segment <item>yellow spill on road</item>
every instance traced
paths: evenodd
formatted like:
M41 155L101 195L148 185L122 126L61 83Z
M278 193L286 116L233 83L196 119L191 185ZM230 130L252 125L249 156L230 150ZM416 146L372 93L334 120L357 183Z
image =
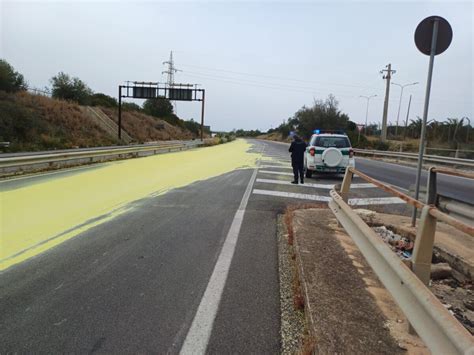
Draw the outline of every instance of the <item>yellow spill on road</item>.
M231 143L210 147L104 164L100 168L80 171L68 176L56 177L13 190L1 192L0 203L1 226L0 231L0 270L27 259L116 216L126 211L128 203L155 194L163 194L171 189L188 185L194 182L221 175L239 168L254 167L261 155L249 152L251 145L242 140L238 140ZM102 216L101 220L93 220Z

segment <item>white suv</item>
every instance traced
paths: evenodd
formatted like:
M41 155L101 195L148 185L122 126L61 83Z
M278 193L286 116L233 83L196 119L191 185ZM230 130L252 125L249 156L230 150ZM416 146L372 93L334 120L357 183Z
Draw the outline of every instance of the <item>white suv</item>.
M310 178L314 172L321 173L332 173L339 174L345 172L346 167L350 166L354 167L355 165L354 153L349 139L346 134L332 133L319 133L316 130L316 134L312 135L304 156L304 165L306 173L306 177Z

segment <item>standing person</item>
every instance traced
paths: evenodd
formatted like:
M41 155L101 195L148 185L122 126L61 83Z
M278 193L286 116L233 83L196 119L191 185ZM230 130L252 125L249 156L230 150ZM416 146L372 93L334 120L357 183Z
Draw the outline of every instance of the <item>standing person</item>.
M294 181L290 182L293 184L298 184L298 173L299 175L301 184L304 184L304 175L303 177L304 169L304 153L307 146L305 142L298 136L294 134L293 141L290 146L289 151L291 153L292 165L294 176Z

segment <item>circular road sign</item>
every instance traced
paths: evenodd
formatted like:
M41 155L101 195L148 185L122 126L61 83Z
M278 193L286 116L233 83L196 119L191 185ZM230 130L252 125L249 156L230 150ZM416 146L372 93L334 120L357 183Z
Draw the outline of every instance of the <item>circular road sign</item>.
M415 33L415 43L417 47L423 54L430 55L431 53L431 46L433 31L434 23L437 18L438 21L438 33L436 45L435 54L436 55L443 53L449 46L452 40L453 32L449 22L445 19L439 16L431 16L426 18L418 24Z

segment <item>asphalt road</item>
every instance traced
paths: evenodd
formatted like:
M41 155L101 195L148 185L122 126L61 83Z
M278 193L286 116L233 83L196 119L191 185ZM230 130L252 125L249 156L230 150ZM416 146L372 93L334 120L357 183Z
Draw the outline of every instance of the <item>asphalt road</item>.
M97 226L37 256L3 271L0 275L0 353L47 353L84 352L133 353L142 352L179 354L207 287L234 218L255 169L241 169L210 179L172 190L163 195L150 197L134 202L130 211ZM340 177L308 179L307 183L320 183L322 187L287 185L292 178L288 163L288 146L270 142L253 141L255 151L265 148L264 155L275 161L262 160L245 212L228 273L207 347L207 353L277 353L280 348L280 317L276 218L288 205L327 198L330 185L342 182ZM358 168L376 178L404 188L408 188L411 169L358 158ZM15 189L47 178L40 175L6 183L5 189ZM458 184L452 187L441 183L447 191L471 198L473 190ZM358 189L357 197L382 198L388 196L373 188ZM83 173L83 170L69 170L51 176L58 178ZM395 201L393 205L378 204L377 208L400 208L401 204Z
M356 157L356 168L370 176L384 182L398 186L408 190L412 189L416 181L416 168L396 164ZM437 178L438 190L440 194L466 202L474 205L474 181L470 179L446 175L439 174ZM422 186L426 186L427 178L427 173L423 170L421 182Z
M415 185L416 179L416 168L402 165L364 158L356 157L356 168L362 172L380 181L402 188L402 190L409 190ZM474 182L470 179L459 177L444 175L440 174L437 179L438 185L438 192L443 195L457 199L474 205ZM288 144L270 142L266 143L281 154L287 154ZM423 170L421 182L422 186L426 186L427 176L427 172Z

